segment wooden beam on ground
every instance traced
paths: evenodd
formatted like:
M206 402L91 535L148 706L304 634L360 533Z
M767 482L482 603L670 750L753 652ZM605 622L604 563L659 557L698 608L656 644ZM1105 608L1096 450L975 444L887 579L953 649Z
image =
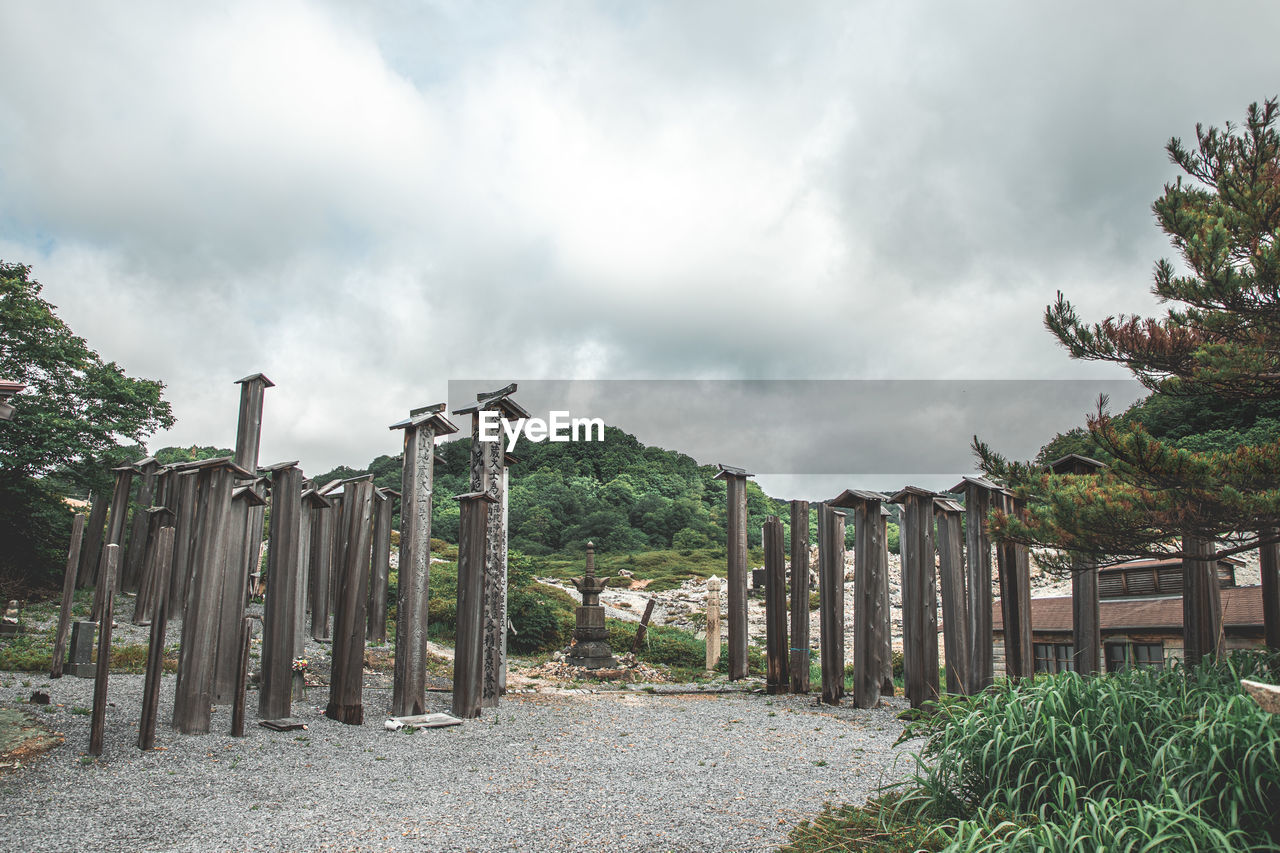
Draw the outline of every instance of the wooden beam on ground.
M766 588L765 592L767 665L766 670L766 691L771 694L787 693L789 689L789 649L787 625L788 617L786 602L786 557L783 525L776 516L769 516L765 521L763 533L763 545L765 554Z
M70 620L78 571L85 521L85 516L77 513L73 519L71 538L63 583L63 592L55 636L50 677L55 679L62 677L70 628Z
M790 633L789 652L790 656L789 673L791 693L808 694L810 687L810 670L809 627L810 623L809 600L809 505L808 501L792 500L790 504L791 565L790 576Z
M106 549L102 584L104 588L104 604L98 630L98 651L90 729L89 754L96 757L102 754L111 649L115 579L118 572L119 546L111 543Z
M496 500L486 492L473 492L458 496L460 503L460 515L455 654L452 695L452 715L461 719L480 717L482 704L481 687L483 676L483 621L486 531L489 504Z
M149 644L140 721L138 747L145 752L153 748L158 717L159 695L163 669L163 655L166 637L168 613L167 606L167 594L158 594L151 617ZM158 591L167 589L172 563L175 528L169 526L160 528L157 538L155 577Z
M335 603L330 698L325 714L332 719L351 725L360 725L363 720L362 692L370 560L374 485L368 480L346 483L343 502L344 548L341 558L338 590Z

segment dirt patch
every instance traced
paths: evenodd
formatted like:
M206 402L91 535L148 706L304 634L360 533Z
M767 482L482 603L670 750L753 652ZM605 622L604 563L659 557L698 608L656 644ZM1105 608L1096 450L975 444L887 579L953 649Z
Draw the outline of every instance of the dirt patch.
M64 743L63 734L48 730L29 710L14 708L0 708L0 773L15 771L44 753Z

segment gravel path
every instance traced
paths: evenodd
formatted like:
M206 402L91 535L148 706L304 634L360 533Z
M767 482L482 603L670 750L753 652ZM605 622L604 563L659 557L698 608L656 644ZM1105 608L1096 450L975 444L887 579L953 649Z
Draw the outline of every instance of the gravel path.
M177 736L167 724L175 679L164 678L157 752L142 754L134 747L143 676L112 675L103 760L82 764L90 718L72 709L90 707L93 681L67 677L57 680L0 672L0 704L23 703L36 687L50 692L55 710L35 713L68 738L65 744L28 766L0 777L0 848L19 850L761 850L782 843L790 826L828 801L861 802L876 786L909 773L912 743L891 747L902 728L895 715L904 703L867 711L818 708L809 697L647 695L643 692L516 695L464 726L405 734L382 729L391 691L365 690L365 726L345 726L320 716L328 689L314 687L293 712L310 723L307 731L276 733L256 726L256 692L249 693L250 727L245 739L228 737L229 707L216 710L211 736ZM429 693L428 710L448 710L448 693Z

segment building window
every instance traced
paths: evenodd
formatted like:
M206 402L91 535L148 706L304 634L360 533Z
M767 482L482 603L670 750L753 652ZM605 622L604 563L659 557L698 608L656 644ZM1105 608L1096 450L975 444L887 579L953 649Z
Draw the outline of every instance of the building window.
M1105 645L1106 666L1107 672L1118 672L1129 666L1134 666L1161 669L1164 665L1163 643L1136 643L1114 642Z
M1038 673L1054 673L1070 671L1074 669L1073 660L1073 646L1069 644L1034 643L1034 671Z
M1125 643L1106 643L1105 650L1106 668L1107 672L1117 672L1123 670L1128 662L1128 645Z

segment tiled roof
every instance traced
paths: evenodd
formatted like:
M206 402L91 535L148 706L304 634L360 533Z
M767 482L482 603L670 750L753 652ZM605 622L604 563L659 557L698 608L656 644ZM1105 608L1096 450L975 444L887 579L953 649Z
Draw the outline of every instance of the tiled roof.
M1140 599L1118 600L1101 600L1100 605L1100 620L1102 630L1171 628L1182 630L1182 597L1155 597ZM1261 586L1221 588L1224 627L1256 627L1263 625L1263 614ZM1044 598L1032 598L1031 603L1032 631L1068 632L1072 631L1072 600L1070 596ZM1003 625L1000 601L996 600L993 605L993 630L1000 631Z

